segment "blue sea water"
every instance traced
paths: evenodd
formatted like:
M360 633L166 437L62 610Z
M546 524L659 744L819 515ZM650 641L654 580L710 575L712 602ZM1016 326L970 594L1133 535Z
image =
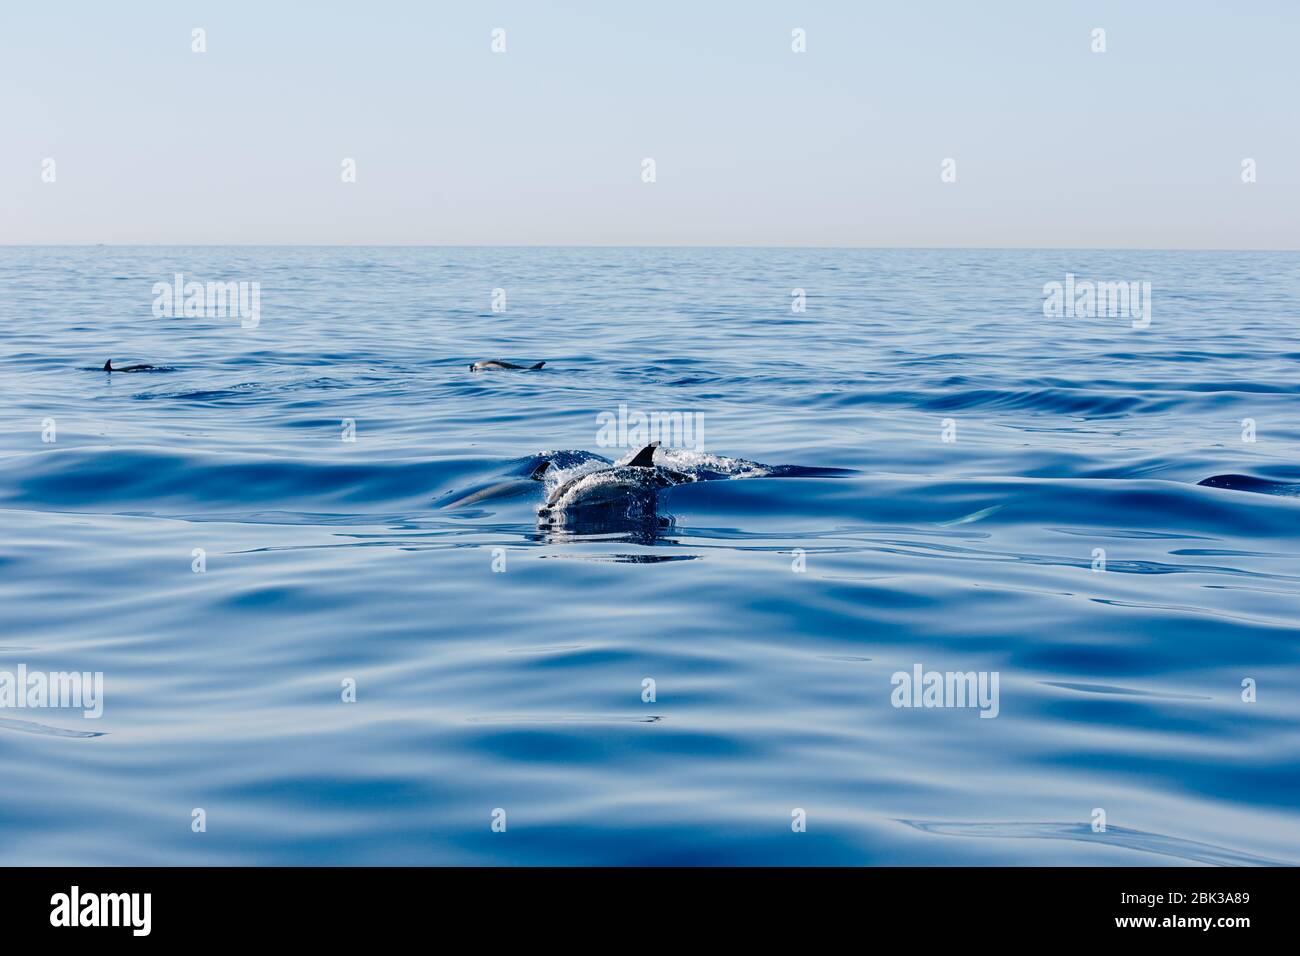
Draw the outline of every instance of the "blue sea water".
M103 672L103 717L66 709L0 709L0 864L1241 864L1300 863L1300 339L1300 254L1281 253L715 249L11 247L0 249L0 670ZM616 460L633 449L600 446L598 416L620 409L699 415L704 452L669 452L670 460L711 478L663 490L650 529L544 528L537 511L552 483L524 479L539 460L570 476L594 453ZM1139 330L1125 317L1045 318L1042 287L1069 274L1088 280L1151 282L1151 326ZM199 281L259 281L261 319L155 316L153 285L178 273ZM999 710L894 707L892 674L924 670L998 673ZM470 373L478 359L547 362L538 372ZM162 366L152 373L104 374L108 360ZM812 477L780 466L843 470Z

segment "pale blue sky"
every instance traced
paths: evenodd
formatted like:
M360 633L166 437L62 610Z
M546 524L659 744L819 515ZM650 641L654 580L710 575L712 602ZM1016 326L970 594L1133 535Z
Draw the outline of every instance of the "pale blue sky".
M1300 248L1300 2L915 2L482 2L49 2L0 6L0 243L666 244ZM207 53L191 53L191 28L207 28ZM339 181L344 157L357 159L357 183ZM1092 28L1106 29L1107 53L1090 52ZM1242 184L1241 161L1257 160L1258 183ZM490 33L505 28L508 53L492 54ZM944 158L957 160L957 183L939 181ZM807 30L807 53L789 49L794 27ZM657 160L657 183L640 181L644 157ZM40 181L46 157L56 161L54 184Z

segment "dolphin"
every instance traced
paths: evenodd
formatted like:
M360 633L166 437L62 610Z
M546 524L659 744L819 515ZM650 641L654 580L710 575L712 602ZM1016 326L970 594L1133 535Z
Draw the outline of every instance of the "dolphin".
M653 456L661 442L655 441L639 450L627 463L589 472L565 482L555 488L538 512L545 523L558 524L605 524L627 520L652 522L656 519L657 490L696 480L692 476L653 464Z
M519 370L540 370L545 364L544 360L528 366L497 360L475 362L469 365L469 371Z
M138 372L155 370L155 366L147 364L140 364L117 368L112 367L110 358L103 366L103 371L108 372Z
M482 486L460 497L447 496L451 499L440 502L440 508L456 508L491 500L514 497L531 490L534 482L542 481L551 464L551 460L542 460L524 477L518 477Z

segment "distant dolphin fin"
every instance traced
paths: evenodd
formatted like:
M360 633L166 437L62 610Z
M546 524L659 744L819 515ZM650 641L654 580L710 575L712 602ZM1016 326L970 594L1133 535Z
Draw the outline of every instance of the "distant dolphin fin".
M542 480L543 475L549 468L552 463L548 460L543 460L536 466L529 476L530 480Z
M655 450L660 446L660 441L654 441L640 450L627 464L628 467L653 467L653 459Z
M107 361L103 367L103 371L112 371L111 364L111 359Z
M545 365L545 361L540 361L528 367L531 370L536 370L540 369Z

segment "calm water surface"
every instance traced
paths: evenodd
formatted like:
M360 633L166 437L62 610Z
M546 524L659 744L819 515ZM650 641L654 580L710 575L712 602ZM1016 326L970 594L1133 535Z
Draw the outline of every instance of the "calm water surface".
M0 864L1239 864L1300 862L1300 344L1300 255L1247 253L586 249L9 248L0 249L0 669L103 672L104 716L57 709L0 709ZM620 408L700 415L704 452L674 459L698 467L746 461L845 470L841 475L702 481L664 491L650 531L551 533L538 525L544 484L517 480L549 451L629 452L597 445L597 416ZM1042 285L1065 277L1152 282L1152 326L1138 332L1126 318L1044 318ZM261 282L261 319L154 317L152 285L179 272L193 279ZM914 668L1000 674L999 712L892 707L892 674ZM541 372L470 374L471 360L546 361ZM105 359L165 366L145 374L103 374ZM807 312L791 312L792 289L806 290ZM793 809L806 811L807 833L791 832ZM191 832L193 809L206 811L207 832ZM491 832L494 809L506 811L507 832Z

